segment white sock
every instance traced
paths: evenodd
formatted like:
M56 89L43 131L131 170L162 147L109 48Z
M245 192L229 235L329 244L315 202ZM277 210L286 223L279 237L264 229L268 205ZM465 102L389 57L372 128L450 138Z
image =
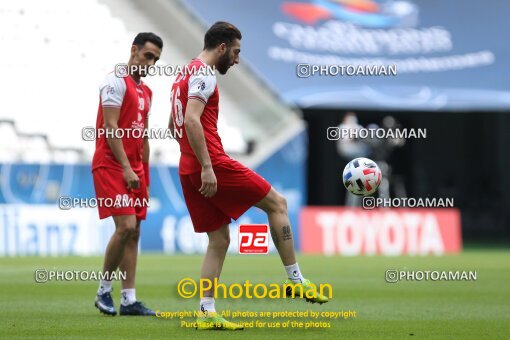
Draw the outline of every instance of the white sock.
M205 313L206 312L216 312L215 309L215 299L212 297L202 297L200 301L200 308L199 310Z
M136 302L136 297L135 288L131 288L133 289L122 289L121 292L121 304L125 306L132 304L135 302Z
M285 266L285 270L289 279L294 283L301 283L305 280L299 268L298 263L294 263L296 264Z
M99 286L97 294L99 295L103 294L107 292L111 292L112 290L112 281L104 280L100 280Z

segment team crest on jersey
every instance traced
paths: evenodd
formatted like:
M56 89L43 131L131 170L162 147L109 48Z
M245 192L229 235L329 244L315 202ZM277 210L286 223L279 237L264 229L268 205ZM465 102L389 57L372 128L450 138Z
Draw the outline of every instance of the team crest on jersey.
M115 92L115 90L113 86L109 86L109 84L106 88L106 94L111 95L113 95Z
M201 92L202 91L205 89L205 85L206 86L204 81L200 81L198 85L198 88Z

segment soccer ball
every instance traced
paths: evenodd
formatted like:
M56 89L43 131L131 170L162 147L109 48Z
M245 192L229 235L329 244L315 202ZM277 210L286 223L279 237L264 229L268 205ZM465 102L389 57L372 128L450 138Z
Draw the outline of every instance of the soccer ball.
M356 158L349 162L346 166L343 172L343 183L347 190L353 194L363 196L371 195L377 190L382 178L381 170L375 162L367 158Z

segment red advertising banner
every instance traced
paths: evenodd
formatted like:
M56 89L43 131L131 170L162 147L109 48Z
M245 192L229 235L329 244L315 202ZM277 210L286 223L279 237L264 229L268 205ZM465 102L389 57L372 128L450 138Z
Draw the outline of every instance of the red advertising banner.
M331 255L338 254L347 256L366 255L384 255L388 256L409 255L441 255L445 253L459 253L462 249L461 224L459 209L403 209L378 208L371 210L365 210L361 208L335 207L304 207L300 215L300 230L301 250L305 253L310 253Z

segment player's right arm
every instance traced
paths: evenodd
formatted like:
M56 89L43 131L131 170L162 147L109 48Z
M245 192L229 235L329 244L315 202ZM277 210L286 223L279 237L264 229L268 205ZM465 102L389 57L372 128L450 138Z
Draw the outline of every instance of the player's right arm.
M206 197L211 197L215 195L217 190L217 180L213 170L212 165L205 138L203 127L200 119L204 111L207 102L210 96L214 93L216 86L216 79L214 75L191 75L188 80L188 99L186 107L186 111L184 117L184 125L189 143L202 168L201 175L201 185L199 192Z
M115 138L122 135L114 132L118 129L118 122L120 115L120 110L125 92L125 85L124 80L116 77L112 74L109 74L104 81L100 88L101 98L101 103L103 111L103 117L106 140L113 154L123 169L123 176L128 188L133 188L135 189L139 187L139 179L132 169L124 149L123 143L121 138Z
M212 164L206 143L203 128L200 119L205 107L205 103L201 100L192 98L187 102L184 124L189 143L202 167L201 178L202 183L199 192L206 197L210 197L214 196L217 190L217 181L212 166Z

